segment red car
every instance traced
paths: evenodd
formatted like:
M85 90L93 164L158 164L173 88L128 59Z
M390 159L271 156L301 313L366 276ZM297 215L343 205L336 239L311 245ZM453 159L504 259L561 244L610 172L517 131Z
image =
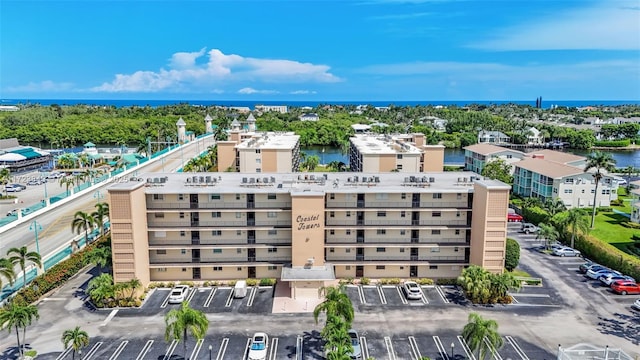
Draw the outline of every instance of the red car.
M617 281L612 284L611 287L614 292L624 295L631 294L640 294L640 285L632 281L624 280L620 281Z
M514 213L508 213L507 218L508 222L521 222L523 221L523 217L521 215Z

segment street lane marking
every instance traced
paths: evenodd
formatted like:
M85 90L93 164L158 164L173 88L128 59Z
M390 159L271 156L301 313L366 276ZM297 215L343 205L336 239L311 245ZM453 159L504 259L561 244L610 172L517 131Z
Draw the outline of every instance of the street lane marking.
M441 358L444 360L449 360L450 358L445 349L439 337L440 336L432 336L433 340L437 348Z
M248 354L250 347L251 338L249 338L248 337L247 342L245 346L245 350L242 359L247 359L248 355Z
M163 360L170 360L172 357L174 351L178 344L178 342L177 340L173 340L167 349L163 358Z
M370 358L367 345L367 341L365 337L361 337L360 339L362 355L364 355L361 357L365 360L369 359Z
M268 359L269 360L278 360L276 359L276 355L278 344L278 338L272 338L271 342L271 346L269 350Z
M90 360L100 347L103 343L104 342L97 342L86 355L81 358L85 360Z
M136 358L136 360L142 360L150 350L154 340L148 340L144 347L142 348L140 352Z
M419 350L415 337L411 336L408 337L408 338L411 348L412 353L415 360L421 360L422 358L422 356Z
M387 304L387 300L385 295L383 291L381 286L378 286L377 288L382 305L383 304Z
M386 336L384 338L385 347L386 346L389 357L390 360L397 360L390 337Z
M233 299L233 295L234 293L233 288L232 290L229 294L229 295L225 304L225 307L230 307L232 303Z
M70 346L64 350L56 359L57 360L61 360L65 358L71 352L73 348Z
M252 306L253 303L255 298L255 294L257 293L257 289L256 287L252 287L251 289L247 303L246 307L247 306L248 307Z
M522 360L529 360L528 356L525 353L521 348L515 339L514 339L510 336L506 336L505 338L509 343L515 350L518 354Z
M303 337L299 335L298 334L296 341L296 355L295 359L298 360L303 360Z
M207 298L204 304L204 307L209 307L210 304L213 299L214 296L217 291L217 287L211 290L210 293Z
M121 342L112 355L109 359L110 360L116 360L120 354L124 349L127 345L129 341L127 340L122 342Z
M221 345L216 357L216 360L222 360L224 357L227 347L229 340L229 338L224 338L222 341Z
M111 312L108 316L100 325L100 327L106 326L118 312L120 310L116 309L115 309L111 311Z
M362 304L366 304L366 300L362 286L358 286L357 288L359 297Z
M196 344L189 358L190 359L197 359L203 343L204 339L199 339Z
M489 341L490 340L486 337L484 337L483 340L486 345L489 349L490 353L493 355L493 359L498 360L503 360L502 356L500 355Z
M408 302L403 293L403 290L398 286L396 286L396 289L399 296L403 304L408 304Z
M458 335L457 338L462 346L462 347L468 358L472 360L476 360L475 356L474 355L471 351L468 345L465 340L462 336Z
M550 295L546 294L538 294L514 293L509 293L510 296L527 297L531 297L546 298L550 298Z
M440 286L436 286L435 288L440 296L443 300L446 303L450 303L450 302L447 298Z

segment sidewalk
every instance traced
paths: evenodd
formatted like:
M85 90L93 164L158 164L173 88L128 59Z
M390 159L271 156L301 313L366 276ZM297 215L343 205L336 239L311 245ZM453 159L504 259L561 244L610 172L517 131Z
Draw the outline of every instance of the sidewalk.
M313 312L314 308L323 301L323 299L315 298L302 298L294 299L290 297L289 282L280 281L276 283L274 294L272 313L309 313Z

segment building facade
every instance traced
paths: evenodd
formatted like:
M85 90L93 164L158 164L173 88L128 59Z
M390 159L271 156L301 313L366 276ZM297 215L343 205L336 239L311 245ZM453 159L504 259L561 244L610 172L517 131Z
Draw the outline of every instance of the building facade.
M464 148L465 154L465 170L474 172L481 174L487 162L500 159L509 164L513 164L519 161L525 157L525 153L491 144L482 143L468 146Z
M154 174L145 181L114 184L109 188L114 280L121 283L137 277L145 285L152 281L212 280L256 278L276 278L289 283L293 296L317 296L317 289L328 281L346 277L397 278L425 277L434 278L455 278L470 264L481 265L493 272L501 272L504 264L509 186L497 181L481 179L476 174L467 172L440 172L442 173L411 175L395 173L374 174L352 173L257 174L221 173L190 173Z
M231 171L251 173L272 172L287 173L299 171L300 162L300 137L292 132L283 133L267 132L262 133L235 129L231 131L229 141L218 141L218 172Z

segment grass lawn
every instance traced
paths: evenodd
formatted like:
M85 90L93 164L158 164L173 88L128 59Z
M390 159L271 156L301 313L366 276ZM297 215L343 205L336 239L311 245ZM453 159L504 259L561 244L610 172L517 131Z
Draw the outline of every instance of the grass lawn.
M516 269L509 273L516 277L531 277L531 275L525 271L516 268Z
M618 190L618 198L623 200L623 206L612 206L613 208L626 213L629 214L631 213L631 209L632 197L628 195L625 188L621 186Z
M596 216L595 223L595 228L590 231L591 235L624 251L626 250L626 245L634 242L631 237L635 234L640 235L640 230L627 228L620 224L629 220L629 219L623 215L612 213L602 213L602 212Z

